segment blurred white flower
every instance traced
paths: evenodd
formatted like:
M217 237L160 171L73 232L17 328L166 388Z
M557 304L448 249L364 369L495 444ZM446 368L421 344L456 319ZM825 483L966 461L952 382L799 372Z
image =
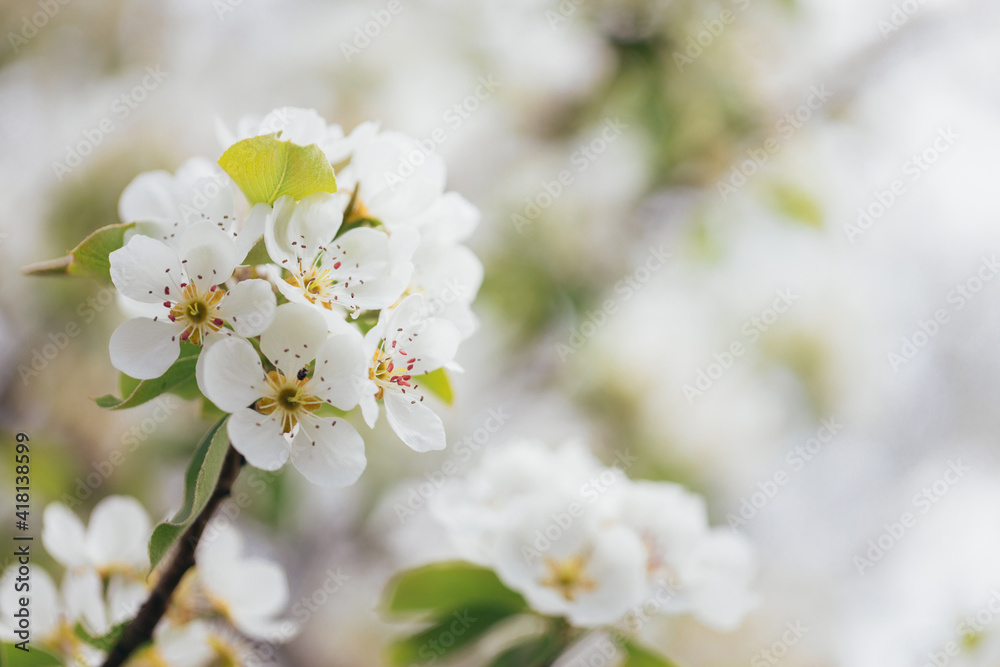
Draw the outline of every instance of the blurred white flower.
M254 466L266 470L280 469L290 457L293 464L309 481L322 486L346 486L355 482L365 468L364 442L353 426L344 419L320 415L322 406L327 403L345 411L357 405L365 366L360 334L346 326L330 338L324 317L310 307L299 304L284 304L278 308L273 324L260 336L260 349L275 369L266 373L255 348L244 339L232 338L220 340L203 352L198 362L198 383L203 393L222 410L232 413L226 424L232 445ZM308 367L315 359L315 367L310 376Z
M276 301L269 282L258 279L241 281L226 291L218 288L231 278L239 262L235 244L226 234L207 223L197 223L184 230L175 249L158 240L142 235L133 236L123 248L110 253L111 277L118 291L127 298L151 306L150 317L137 317L124 322L112 335L109 346L112 365L133 378L150 379L162 375L179 357L181 340L202 346L212 334L231 335L224 327L227 323L241 336L254 336L266 329L274 315Z
M143 577L149 567L147 544L152 529L148 515L142 505L132 497L115 495L104 498L94 507L86 527L72 511L60 502L51 503L44 509L42 541L46 549L55 560L71 570L91 569L103 576L118 573Z
M237 529L227 525L199 544L196 554L196 567L197 585L215 610L225 616L240 632L253 639L270 642L284 642L293 638L298 631L291 620L279 618L289 601L288 583L283 570L278 564L264 559L246 557L243 553L243 541Z

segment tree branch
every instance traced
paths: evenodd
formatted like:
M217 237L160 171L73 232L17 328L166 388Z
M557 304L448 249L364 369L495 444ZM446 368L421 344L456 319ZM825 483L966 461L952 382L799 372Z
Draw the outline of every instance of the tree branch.
M244 458L230 444L225 457L216 486L203 511L178 540L173 556L149 597L139 610L135 618L126 626L120 639L105 659L102 667L119 667L125 663L134 651L151 639L156 626L166 612L171 596L188 570L195 565L195 551L209 520L219 505L230 495L232 487L244 463Z

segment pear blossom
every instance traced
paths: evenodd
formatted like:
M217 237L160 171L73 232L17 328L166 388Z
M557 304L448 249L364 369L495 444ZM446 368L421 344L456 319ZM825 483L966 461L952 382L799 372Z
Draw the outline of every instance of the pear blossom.
M29 639L32 643L66 658L76 664L85 665L98 664L104 654L88 644L77 635L75 629L78 622L90 633L96 636L104 635L110 628L98 576L92 571L77 574L67 573L59 590L46 570L32 567L29 590L17 587L18 569L16 565L8 568L0 578L0 641L16 643ZM30 637L17 635L18 628L14 614L20 609L19 599L26 596L30 598Z
M119 292L128 298L147 305L157 313L133 318L120 325L112 336L109 347L112 365L133 378L149 379L161 376L178 358L182 340L201 346L212 334L232 335L226 325L241 336L256 336L269 325L273 316L276 300L270 285L266 280L252 279L239 282L228 289L220 289L232 276L241 259L234 243L225 233L208 223L193 224L184 230L175 249L163 242L143 235L134 236L121 248L109 254L111 278Z
M135 223L134 228L126 231L126 241L136 235L148 236L176 247L184 231L191 225L206 222L217 227L232 237L239 252L238 257L241 261L263 234L265 221L272 208L262 203L251 206L230 177L215 162L199 157L186 160L173 174L164 170L145 172L134 178L124 190L119 200L118 211L122 223Z
M265 228L265 241L268 252L277 267L288 272L288 277L276 277L275 282L280 292L290 301L311 304L333 317L343 319L344 309L356 313L361 310L377 310L391 306L402 294L408 283L412 269L409 259L418 241L415 231L406 230L391 236L382 231L367 227L352 229L338 237L348 196L344 193L331 194L319 193L294 203L290 197L283 197L276 202Z
M361 390L360 405L366 423L372 428L379 415L379 399L384 403L388 424L405 444L419 452L445 448L445 434L442 420L424 401L425 396L419 385L419 376L444 367L453 361L460 338L459 330L448 320L424 316L425 305L422 295L416 294L407 297L392 309L383 311L377 324L364 337L364 352L367 359L367 382L358 383Z
M221 123L217 123L217 135L223 147L228 147L240 140L257 136L280 133L280 139L304 146L314 144L322 150L331 163L335 165L347 159L358 144L368 140L378 132L378 124L370 121L359 125L346 137L343 128L336 124L328 124L315 110L293 107L281 107L270 112L263 117L245 116L238 121L234 132Z
M325 403L345 411L357 405L365 365L360 334L346 325L329 338L327 324L316 310L301 304L288 303L278 307L272 325L260 335L260 350L275 370L266 371L257 352L251 344L240 338L223 339L206 349L199 358L197 375L199 386L206 397L222 410L231 414L227 422L227 431L233 445L253 466L267 470L277 470L289 460L309 481L322 486L345 486L355 482L365 467L364 443L357 431L343 418L322 415Z
M196 571L197 587L215 610L225 616L237 630L252 639L271 642L284 642L293 638L297 631L296 624L279 616L290 601L286 576L280 566L268 560L244 556L243 540L238 531L228 524L200 543L196 552Z
M583 516L570 515L566 510L571 502L556 495L544 504L533 507L531 512L508 515L508 525L501 530L496 544L494 564L497 574L507 585L521 593L533 608L547 615L564 616L574 625L585 628L608 625L619 620L644 598L646 580L644 568L646 552L637 534L623 526L605 523L595 507L590 505ZM553 516L566 518L561 523Z
M58 502L51 503L44 509L42 540L44 547L55 560L70 570L92 570L102 576L116 574L144 577L149 567L147 543L152 530L148 515L140 503L132 497L115 495L104 498L94 507L87 526L66 506Z
M644 600L656 598L658 614L690 614L706 625L721 630L733 630L757 602L749 587L755 572L754 552L747 539L728 529L710 528L703 499L676 484L630 480L620 468L603 466L580 441L570 441L555 450L539 442L523 441L488 449L466 478L450 480L430 502L431 513L445 528L461 555L496 571L505 584L522 594L533 608L546 615L565 616L574 626L593 627L621 624Z

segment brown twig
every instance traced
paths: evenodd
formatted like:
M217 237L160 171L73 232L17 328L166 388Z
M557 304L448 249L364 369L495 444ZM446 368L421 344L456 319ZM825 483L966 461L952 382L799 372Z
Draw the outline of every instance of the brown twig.
M125 628L120 639L107 656L102 667L119 667L125 663L134 651L150 640L157 625L165 613L171 597L187 571L195 565L195 551L208 522L220 503L228 497L244 462L242 455L229 445L217 484L204 509L179 539L172 558L149 597L139 610L136 616Z

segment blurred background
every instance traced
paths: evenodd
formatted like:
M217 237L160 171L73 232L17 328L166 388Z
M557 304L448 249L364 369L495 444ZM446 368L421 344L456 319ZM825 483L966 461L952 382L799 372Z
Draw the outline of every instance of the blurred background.
M294 474L258 474L240 482L253 504L232 511L254 550L284 564L306 629L276 659L286 665L380 665L380 647L405 630L381 621L374 607L389 575L445 552L423 509L452 460L462 470L475 458L464 455L512 438L586 439L606 463L627 452L637 457L629 476L680 482L706 496L713 520L749 534L759 553L759 607L734 633L716 634L682 618L660 622L649 638L681 666L757 665L883 667L1000 664L1000 409L1000 234L996 160L1000 146L1000 5L982 0L660 0L404 0L360 2L249 0L5 0L0 7L0 493L0 515L12 511L11 445L18 430L33 438L35 521L44 502L61 499L83 512L111 492L137 495L159 521L179 506L184 464L205 428L194 406L168 397L130 412L101 412L90 399L117 389L106 341L122 317L110 292L93 283L21 277L20 266L60 255L92 230L117 221L117 197L134 175L201 155L219 157L216 126L281 106L310 107L347 130L369 118L433 144L449 164L449 185L483 209L483 221L471 243L486 265L486 281L475 307L481 328L460 350L456 402L445 417L452 446L444 452L418 456L381 430L368 443L369 468L357 487L326 493ZM312 596L333 570L348 578L319 605Z

